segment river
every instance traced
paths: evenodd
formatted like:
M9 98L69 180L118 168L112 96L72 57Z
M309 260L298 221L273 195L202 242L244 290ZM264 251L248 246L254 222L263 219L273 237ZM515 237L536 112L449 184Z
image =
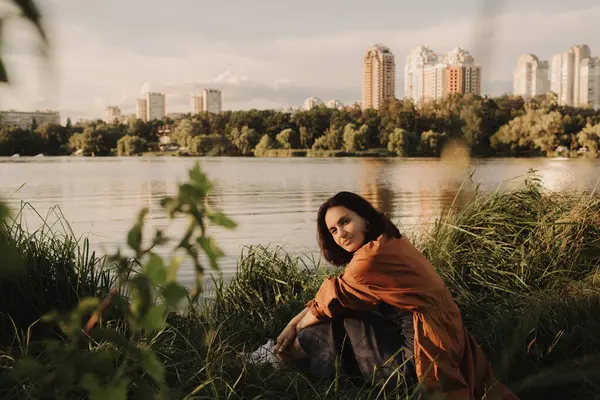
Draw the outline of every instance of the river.
M509 188L523 183L524 175L531 169L536 169L545 187L551 191L592 189L600 176L600 160L548 159L477 159L466 162L451 162L439 159L285 158L241 158L120 157L98 158L68 157L0 158L0 198L8 202L13 211L19 210L23 201L32 204L23 213L30 230L37 229L44 219L58 231L66 229L56 222L66 221L77 238L88 236L94 249L108 253L125 244L127 232L141 207L150 209L148 228L165 228L168 222L158 203L162 197L175 194L178 182L185 180L187 171L197 160L216 186L209 200L239 224L233 232L212 227L208 229L226 253L220 264L224 275L231 275L235 270L242 246L256 244L275 246L282 245L290 252L317 254L315 219L318 207L325 199L341 190L354 191L364 196L398 223L402 232L420 230L439 215L443 207L451 205L461 187L461 193L472 187L471 180L485 191ZM190 281L193 273L189 263L184 263L179 279L184 282ZM174 235L182 231L185 221L176 219L167 232Z

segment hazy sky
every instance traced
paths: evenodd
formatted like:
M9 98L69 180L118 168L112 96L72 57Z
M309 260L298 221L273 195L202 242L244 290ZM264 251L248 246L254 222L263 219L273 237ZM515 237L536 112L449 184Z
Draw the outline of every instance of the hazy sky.
M223 109L299 107L307 96L317 96L325 100L334 98L348 104L361 99L362 57L368 48L379 42L389 47L396 57L397 97L403 97L403 70L408 51L423 43L439 53L461 46L470 51L483 68L483 94L497 95L512 90L512 69L520 53L534 53L544 60L574 44L589 44L593 55L600 55L600 5L597 0L551 0L489 1L497 6L485 11L483 0L428 0L407 2L396 0L220 0L37 0L42 4L52 45L50 63L44 64L37 55L33 31L26 23L15 21L5 25L4 52L8 70L14 82L10 87L0 89L0 108L32 109L41 108L59 108L62 117L83 118L101 117L106 105L119 105L124 112L134 112L136 98L147 89L167 93L167 112L190 112L190 95L206 87L223 89Z

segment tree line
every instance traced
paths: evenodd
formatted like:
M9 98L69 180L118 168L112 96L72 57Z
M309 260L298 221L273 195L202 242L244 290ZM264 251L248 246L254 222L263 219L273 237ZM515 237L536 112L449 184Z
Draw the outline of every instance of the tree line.
M340 110L319 106L307 111L252 110L244 111L228 111L217 114L208 113L188 114L176 121L168 118L146 122L134 118L126 124L107 124L100 121L61 125L47 123L27 129L8 127L0 128L0 155L64 155L76 153L86 155L134 155L149 151L159 151L159 136L168 135L173 142L197 155L264 156L275 152L303 154L307 151L344 152L348 154L380 149L391 155L414 157L438 157L448 140L457 140L469 147L473 157L512 156L543 156L556 154L557 150L575 152L585 149L586 153L597 156L600 134L600 111L587 108L577 108L558 105L556 96L552 94L536 97L527 101L518 96L484 97L468 94L449 96L441 100L416 105L409 99L391 101L383 105L379 110L350 107Z

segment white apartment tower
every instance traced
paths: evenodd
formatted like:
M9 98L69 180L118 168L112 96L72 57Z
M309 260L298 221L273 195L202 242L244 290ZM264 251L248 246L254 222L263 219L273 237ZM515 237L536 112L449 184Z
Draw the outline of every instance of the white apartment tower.
M192 113L194 114L198 114L204 112L203 97L199 95L192 95L191 99Z
M596 109L600 109L600 57L591 57L582 60L580 64L579 78L580 80L579 92L578 94L579 98L578 103L580 107L584 107L588 106Z
M136 118L146 122L149 120L147 118L148 112L147 113L148 108L148 104L146 99L141 98L136 100Z
M580 106L579 97L579 91L581 82L580 75L580 67L582 60L591 58L591 51L588 45L577 45L571 47L573 55L574 72L573 81L573 98L574 106Z
M155 119L163 119L166 115L166 105L165 94L161 93L151 92L146 93L147 111L147 121L151 121Z
M472 55L461 47L457 47L452 50L448 52L444 60L446 64L451 65L460 65L464 64L468 65L472 65L475 63Z
M313 108L320 106L324 104L322 100L320 98L316 97L309 97L304 101L303 106L304 110L308 111L312 109Z
M545 94L550 90L549 71L549 65L547 61L540 61L534 54L524 54L519 57L513 76L513 94L522 96L527 99L539 95Z
M420 103L443 98L446 94L457 93L462 94L466 93L481 94L481 67L475 64L473 56L462 48L458 47L450 51L444 56L437 55L433 50L422 45L409 52L404 70L405 86L405 97L411 98L415 103Z
M342 110L344 108L344 104L338 100L334 99L330 99L332 100L327 101L326 106L329 108Z
M387 100L393 100L395 97L395 87L396 83L395 72L395 61L393 53L386 47L380 44L377 44L368 50L364 56L363 73L363 82L362 107L366 109L371 108L377 109Z
M427 78L425 71L437 66L439 63L438 55L431 49L422 45L409 52L404 70L404 95L417 103L422 102L438 92L438 85L441 89L444 85L443 78L443 64L436 68L440 73L440 82L437 81L438 77L437 73L429 72ZM430 80L435 76L436 82Z
M222 108L222 94L220 90L214 89L204 89L203 94L203 111L217 114L221 112Z
M570 106L579 106L580 78L580 65L583 60L591 57L590 48L586 45L571 46L567 52L555 54L552 58L551 65L551 91L556 93L560 104Z

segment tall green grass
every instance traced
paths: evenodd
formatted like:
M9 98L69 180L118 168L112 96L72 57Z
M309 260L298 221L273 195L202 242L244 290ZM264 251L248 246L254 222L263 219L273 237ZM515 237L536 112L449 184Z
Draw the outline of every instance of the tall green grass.
M444 213L424 234L411 238L418 248L430 259L450 288L463 314L465 322L493 363L497 375L524 399L588 399L600 392L600 294L598 289L600 257L600 196L594 193L555 193L544 190L536 179L530 177L522 188L485 194L475 192L467 202ZM236 275L229 281L215 279L215 295L204 300L203 307L184 314L171 314L164 329L144 339L146 345L157 352L165 368L170 398L205 399L288 399L416 398L414 391L400 388L393 393L383 392L381 383L337 377L332 381L310 379L301 368L284 367L280 369L248 363L246 354L278 335L281 330L314 294L325 277L337 273L309 256L287 254L284 249L255 246L243 250ZM44 260L36 263L27 261L34 279L46 285L44 291L36 290L42 285L25 282L2 286L2 299L30 298L39 309L32 308L22 326L51 308L72 305L82 288L101 297L110 285L108 277L99 279L100 258L84 252L87 244L60 238L33 236L5 227L5 236L23 260ZM0 357L0 398L31 398L41 384L41 378L24 378L12 369L19 353L9 348ZM47 366L52 362L44 351L34 346L32 339L28 354ZM20 310L18 301L0 303L2 313L13 316ZM154 388L141 385L132 387L132 397L148 395ZM107 343L98 340L82 351L93 352L106 347ZM119 362L119 347L113 349L114 358L105 361L110 365ZM82 393L72 392L62 398L80 398ZM102 322L119 326L118 318Z
M53 310L66 311L76 306L80 299L87 296L106 296L114 282L106 263L106 258L90 250L90 244L87 238L76 239L59 209L55 208L45 217L41 216L27 203L23 203L15 218L0 221L0 239L3 254L0 258L0 344L11 344L15 331L23 332L38 321L43 315ZM37 224L39 228L31 232L27 228L26 213L37 221L28 220L30 224ZM29 332L38 331L34 329Z
M556 193L545 190L535 175L529 175L521 189L498 191L483 195L476 192L466 204L451 210L435 222L425 234L415 239L424 255L430 259L450 288L463 313L464 320L494 363L498 374L526 398L586 398L600 391L600 315L597 311L600 301L598 282L600 262L600 196L593 192L570 192Z

